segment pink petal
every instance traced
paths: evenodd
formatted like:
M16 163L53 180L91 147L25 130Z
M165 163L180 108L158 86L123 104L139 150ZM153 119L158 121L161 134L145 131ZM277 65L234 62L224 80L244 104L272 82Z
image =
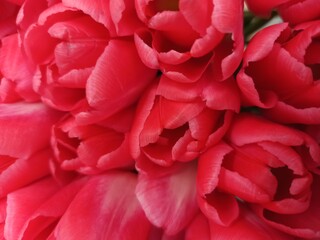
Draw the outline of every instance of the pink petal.
M45 235L48 236L52 231L56 223L65 212L76 195L86 182L86 178L76 180L65 186L47 199L41 205L29 218L24 225L22 233L24 239L34 239L44 237Z
M89 68L79 69L74 69L70 71L66 74L62 76L56 81L60 86L68 88L85 88L87 80L92 72L93 68L93 67Z
M159 68L158 56L156 51L152 48L152 36L150 32L146 30L140 30L135 33L134 38L137 51L142 62L147 66L153 69L155 69Z
M162 98L159 102L160 107L159 108L160 113L159 118L160 118L161 126L163 126L163 128L170 129L178 128L198 115L204 109L204 105L202 101L196 101L188 103L170 101L165 99L166 98Z
M233 150L230 146L222 142L209 149L200 156L198 165L197 182L197 187L199 194L203 197L208 194L215 190L218 184L219 179L218 178L222 163L224 158L228 154Z
M259 208L256 209L259 216L267 223L274 228L289 234L305 239L315 239L320 237L320 223L319 219L320 209L319 205L320 195L319 186L320 182L319 180L319 176L314 175L314 181L312 185L312 196L309 208L305 212L298 214L283 215ZM308 219L308 221L305 220Z
M244 239L264 239L287 240L293 240L293 238L274 229L266 225L249 210L245 206L241 205L241 210L239 218L235 221L229 226L225 227L211 221L209 222L211 235L211 239L217 239L226 240L233 239L237 238Z
M284 21L287 21L294 25L300 23L307 22L311 20L314 20L319 19L320 15L320 7L317 1L315 0L305 0L302 2L296 2L292 1L292 3L290 2L279 7L279 12Z
M89 2L85 0L63 0L63 5L77 9L78 9L89 15L97 22L101 23L107 27L109 31L113 34L115 31L115 27L112 21L110 13L110 0L105 1L97 0L96 0Z
M42 204L42 203L52 196L59 188L58 184L49 178L45 178L45 179L11 193L7 197L7 216L4 230L5 238L10 239L21 239L23 235L23 229L24 225L29 218Z
M227 156L224 160L223 164L224 168L221 170L221 174L219 178L219 186L224 189L225 192L229 192L247 201L263 201L267 198L272 198L276 193L278 185L276 177L272 173L269 166L266 164L264 164L259 160L265 156L263 154L262 156L256 155L251 155L247 152L245 148L237 147L234 152ZM232 183L232 179L234 181L240 183ZM241 183L242 184L246 185L241 187ZM232 190L235 186L236 186L236 189ZM259 174L255 173L259 172Z
M213 5L212 1L207 1L209 0L203 1L202 5L197 3L199 2L192 0L193 1L182 0L180 1L179 2L179 10L190 25L193 29L194 31L198 32L201 36L205 35L207 29L210 25L211 23L211 12L212 14ZM197 9L197 11L194 10Z
M58 39L53 38L49 35L48 31L51 26L52 22L59 21L65 21L71 18L79 16L79 12L72 8L68 8L61 4L57 4L52 7L47 9L39 16L38 23L31 25L25 35L24 45L26 52L27 56L31 58L35 63L40 64L49 63L53 56L55 46L59 42ZM39 45L38 42L44 42L45 40L46 44ZM50 21L47 20L50 16Z
M188 102L196 100L198 97L202 95L202 92L205 84L206 83L204 82L209 80L206 78L202 78L197 81L193 83L187 83L189 84L177 82L170 79L164 75L162 75L159 84L157 88L157 94L162 96L167 99L180 102Z
M128 0L110 0L110 12L113 23L114 23L116 32L118 36L120 36L133 35L133 34L137 29L142 27L142 23L141 22L138 18L136 13L134 1Z
M147 219L136 198L134 191L137 182L136 175L128 172L120 172L118 171L92 177L76 196L54 230L54 237L58 239L65 238L72 240L75 239L111 239L132 238L133 235L137 239L148 239L149 231L151 230L151 226Z
M183 63L176 65L171 65L163 63L162 62L160 67L162 70L164 75L165 75L169 78L178 82L189 83L197 82L205 71L210 62L212 55L211 53L208 54L199 58L192 58L189 60Z
M143 64L140 60L133 43L123 40L111 40L103 53L98 60L96 66L88 80L86 92L88 101L91 106L97 108L102 108L108 110L108 116L134 103L138 98L146 87L155 77L156 71L150 69L143 65Z
M206 218L203 214L199 213L193 220L188 227L186 231L185 238L185 240L193 240L197 239L206 240L210 240L210 232L209 223Z
M0 155L7 155L15 157L20 157L24 158L49 145L51 126L61 117L61 113L53 110L40 103L17 103L13 104L0 104L0 125L2 126L0 129Z
M242 28L242 21L239 20L242 19L243 9L243 5L241 0L224 0L226 1L213 0L213 5L214 5L212 17L212 21L218 30L223 33L229 33L229 32L233 33L238 30Z
M22 50L18 34L14 34L2 39L2 46L0 54L0 67L2 75L8 79L14 82L16 86L15 89L16 93L20 95L20 96L28 101L36 101L40 98L33 90L32 80L34 68L23 53Z
M293 123L314 124L319 124L320 112L320 108L318 107L314 107L300 108L292 106L284 102L280 101L271 109L265 110L262 112L271 119L275 121L286 123Z
M186 227L196 214L198 210L196 199L195 172L195 163L187 163L171 169L169 168L164 171L161 168L161 175L148 174L140 173L136 191L137 197L148 218L155 226L163 228L168 235L176 234L177 233Z
M17 102L17 101L21 100L21 98L16 91L16 84L13 82L5 78L2 78L0 81L0 102L3 103Z
M159 12L150 19L148 26L149 28L158 30L158 34L160 30L161 32L161 38L168 40L173 43L173 46L177 46L181 49L187 49L191 47L193 43L199 36L199 34L193 30L184 17L181 12L175 11L162 11L164 12ZM160 35L154 35L155 38ZM153 39L157 42L159 40ZM172 24L173 21L176 24Z
M290 53L283 49L279 44L275 44L273 48L266 57L259 61L250 63L246 70L246 74L252 78L257 90L269 90L274 92L282 99L287 98L311 86L313 82L313 78L311 69L307 67L296 59L291 56Z
M4 156L1 156L1 168L5 165L10 164L10 165L1 171L0 178L0 196L4 196L9 193L20 188L29 184L36 180L40 179L48 174L49 174L49 160L52 156L51 153L48 149L43 151L38 152L29 157L17 159L11 158L11 165L8 161L8 155L6 162Z
M236 144L237 146L264 141L278 142L285 145L292 146L298 146L303 144L303 138L299 132L287 127L264 119L253 115L246 114L238 115L230 128L228 136L232 143ZM252 126L256 126L253 129Z
M198 202L199 206L203 213L209 220L222 226L228 226L232 224L237 218L239 214L239 208L238 203L236 199L233 195L227 194L216 190L209 194L204 197L198 197Z
M232 110L236 112L238 112L240 108L240 97L238 87L237 89L235 81L232 77L222 82L212 82L205 87L203 93L205 100L206 98L206 105L210 108L216 110ZM210 78L208 73L207 78L210 79Z
M156 97L156 84L154 84L149 87L141 98L137 107L136 112L135 118L133 122L130 134L130 152L134 159L138 158L140 154L140 135L144 128L145 123L147 120L154 105L154 104Z

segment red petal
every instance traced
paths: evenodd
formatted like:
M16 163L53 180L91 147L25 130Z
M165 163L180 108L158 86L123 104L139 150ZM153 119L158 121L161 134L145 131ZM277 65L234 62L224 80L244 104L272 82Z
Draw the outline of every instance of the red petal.
M24 239L35 239L47 236L51 234L52 230L56 223L65 212L69 206L73 199L86 182L86 179L79 179L65 186L60 190L55 193L54 195L49 197L29 218L24 225L22 234Z
M0 125L2 126L0 129L0 155L9 155L15 157L20 157L24 158L29 156L35 152L49 145L50 135L52 125L61 117L61 113L60 113L48 108L44 105L40 103L17 103L13 104L0 104Z
M135 33L134 37L135 43L137 50L142 62L147 66L153 69L155 69L159 68L158 56L157 53L151 46L152 37L150 32L148 31L141 30L136 33Z
M320 122L320 108L318 107L313 107L301 108L292 106L284 102L280 101L273 107L273 108L265 110L262 112L269 118L275 121L276 121L284 123L291 123L312 124L319 124Z
M45 150L36 153L30 157L26 158L17 159L9 166L1 172L0 179L0 196L4 196L10 192L11 192L29 184L36 180L40 179L48 174L49 174L49 159L52 158L51 151ZM5 160L1 157L1 167L2 169Z
M130 133L130 152L134 159L138 158L140 154L140 135L144 128L145 123L147 120L154 105L155 100L156 96L156 84L155 84L150 87L150 88L146 90L144 94L141 98L139 103L137 107L135 118L131 129L132 129Z
M320 198L320 194L319 187L320 181L319 176L314 175L314 181L312 187L312 196L309 208L305 212L298 214L289 214L291 215L283 214L279 214L259 208L257 208L258 215L265 220L268 224L274 228L292 235L305 239L313 239L320 238L320 219L319 221L320 209L319 204ZM308 221L305 220L308 219Z
M255 62L249 63L249 65L245 70L246 74L251 77L258 91L263 90L269 90L274 92L278 95L280 99L285 99L302 91L303 91L313 84L313 78L311 69L290 55L290 53L283 49L279 44L275 44L273 48L266 57L259 61Z
M162 63L160 64L164 75L165 75L169 78L176 81L186 83L192 83L198 81L202 75L205 71L210 62L212 55L211 53L208 54L199 58L192 58L189 60L183 63L177 65L173 65Z
M198 4L198 2L194 0L190 1L185 0L181 0L180 2L179 0L179 10L182 14L188 23L190 24L194 31L198 32L201 36L205 35L206 33L207 28L210 26L211 22L211 14L213 9L213 5L212 1L208 1L208 0L202 2L202 4ZM196 9L197 11L194 10Z
M222 163L225 156L233 150L230 146L222 142L213 147L209 149L200 156L198 165L197 182L197 187L199 194L203 197L208 194L215 190L218 184L219 179L218 178Z
M209 220L222 226L228 226L234 222L237 218L239 214L239 208L238 203L236 199L233 195L227 194L216 190L209 194L204 197L198 197L198 203L200 208L204 214Z
M97 22L104 24L112 34L113 33L115 32L114 25L111 19L110 10L110 0L104 1L96 0L88 2L89 1L83 0L62 0L63 4L66 6L81 10L85 13L89 15Z
M176 234L186 227L196 214L198 210L196 199L196 191L195 180L196 166L194 162L193 163L183 164L173 168L161 169L161 175L149 174L142 173L139 175L139 179L136 191L137 197L149 220L158 227L162 227L168 235Z
M109 116L114 113L134 103L138 98L146 87L155 77L156 71L148 68L141 62L135 48L134 44L128 41L122 40L111 40L103 53L98 60L96 65L88 81L86 90L88 102L89 102L90 106L100 109L106 109Z
M58 184L51 179L50 178L46 178L27 187L18 190L14 192L9 194L7 198L7 216L5 224L5 239L21 239L23 236L23 228L29 218L42 204L44 202L54 194L59 188Z
M233 78L230 78L222 82L210 82L204 89L203 93L204 97L206 100L206 105L210 108L216 110L232 110L236 112L238 112L240 108L240 98L239 91ZM207 75L207 78L210 79L209 75Z
M113 23L114 23L116 32L118 36L120 36L133 35L133 34L138 28L142 27L142 24L138 18L137 15L135 8L135 1L127 0L110 0L110 13Z
M118 239L125 238L130 239L133 235L136 239L147 240L151 226L147 219L136 198L134 191L137 182L136 175L128 172L109 172L109 173L92 177L76 196L54 230L54 236L58 239L62 239L66 238L71 240L86 239Z
M209 224L206 218L203 214L200 213L195 217L188 227L186 231L185 238L185 240L193 240L197 239L206 240L210 240L210 231Z
M274 229L267 226L248 209L242 205L241 210L241 214L238 219L229 226L225 227L211 221L210 224L211 235L211 239L219 239L224 240L235 239L235 235L237 239L253 239L251 240L260 239L289 240L295 239Z
M2 39L2 46L0 54L0 67L2 75L6 78L14 82L16 86L15 90L20 96L28 101L35 101L39 99L39 96L34 92L32 84L32 80L34 68L23 53L19 42L19 38L18 34L14 34Z
M230 129L228 136L232 143L241 146L246 144L255 143L263 141L267 141L278 142L285 145L292 146L297 146L302 145L304 141L300 132L282 125L263 119L253 115L246 114L242 114L237 116ZM254 126L254 128L251 127Z
M317 0L304 0L303 2L299 2L291 1L290 0L288 4L285 4L279 7L279 12L282 18L286 21L290 22L292 24L296 24L318 19L319 19L320 15L320 7Z

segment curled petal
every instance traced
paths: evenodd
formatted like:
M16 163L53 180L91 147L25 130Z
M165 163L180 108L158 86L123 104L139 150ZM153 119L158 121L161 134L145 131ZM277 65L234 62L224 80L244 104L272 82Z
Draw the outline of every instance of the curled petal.
M164 228L165 232L170 235L173 235L179 232L187 226L196 214L198 210L196 198L195 175L195 163L184 164L178 165L178 167L163 169L161 175L140 173L136 191L137 197L148 218L155 226Z
M15 157L27 157L39 150L49 145L51 126L61 117L61 113L53 110L40 103L17 103L13 104L0 104L0 125L2 126L0 129L0 143L1 147L0 152L1 155L7 155Z
M57 239L67 238L71 240L80 239L130 239L133 235L138 239L147 240L151 229L151 225L148 221L139 203L136 198L134 191L137 182L136 175L128 172L122 172L110 172L106 174L92 177L85 185L76 196L65 213L62 217L54 231L53 236Z
M303 138L300 133L292 129L282 125L271 122L253 115L242 114L242 115L236 117L236 119L233 124L230 128L228 136L232 143L241 146L247 144L259 142L263 141L267 141L278 142L290 146L298 146L303 144L304 142ZM256 126L253 128L250 126Z
M48 199L55 193L59 190L59 186L52 178L46 178L42 180L24 188L18 190L12 193L7 196L7 216L4 231L6 239L22 239L23 235L23 230L26 223L33 213Z
M128 41L122 40L111 40L98 60L94 70L88 80L86 89L87 99L90 106L100 109L106 109L109 116L114 113L134 103L140 95L141 93L155 77L156 71L148 68L141 62L135 48L134 44Z
M8 168L3 169L0 175L0 196L4 196L10 192L11 192L29 184L36 180L40 179L48 174L49 174L49 160L52 156L51 157L51 151L47 150L40 151L36 153L29 157L17 159L12 158L3 156L1 156L1 163L0 165L2 169L5 166ZM8 160L10 159L13 161L10 166L7 166L9 164Z

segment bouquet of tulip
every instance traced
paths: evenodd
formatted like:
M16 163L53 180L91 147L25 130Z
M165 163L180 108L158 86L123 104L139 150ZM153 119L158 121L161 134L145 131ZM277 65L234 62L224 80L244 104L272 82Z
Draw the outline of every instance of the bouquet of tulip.
M0 0L0 239L13 240L114 240L205 240L226 239L261 240L320 239L320 7L319 0L230 0L152 0Z

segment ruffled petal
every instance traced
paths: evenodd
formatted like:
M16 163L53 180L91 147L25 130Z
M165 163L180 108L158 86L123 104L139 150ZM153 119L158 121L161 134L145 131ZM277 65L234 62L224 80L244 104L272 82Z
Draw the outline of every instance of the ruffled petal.
M86 182L86 178L82 178L74 181L60 189L40 205L25 223L22 230L23 239L29 239L44 238L50 235L57 222L60 218L65 212L69 206L73 199Z
M310 205L306 211L299 214L289 214L291 215L284 214L280 214L270 211L262 209L264 208L257 207L256 210L259 216L267 223L274 228L289 234L295 236L305 239L313 239L320 238L320 222L319 218L320 210L319 204L320 198L320 193L319 188L320 180L319 176L314 175L312 187L312 195ZM308 221L305 220L308 219Z
M24 158L29 156L39 150L44 148L49 145L51 128L54 123L61 117L61 113L53 110L40 103L17 103L13 104L0 104L0 125L2 126L0 129L0 155L8 155L14 157L20 157Z
M48 174L49 174L49 160L52 156L50 151L47 149L36 153L29 157L17 159L7 156L0 156L1 161L0 165L2 169L0 176L0 197L4 196L9 193L20 188L25 186L31 183L36 180L40 179Z
M151 229L151 225L148 221L135 196L134 190L136 186L137 180L136 175L128 172L109 172L109 173L92 177L80 191L76 196L59 222L53 233L56 239L66 238L71 240L80 239L122 239L120 238L128 239L134 236L138 239L147 240Z
M293 240L294 238L282 233L267 226L266 224L262 223L260 219L255 216L253 212L246 208L245 206L241 205L240 217L229 226L225 227L218 224L212 221L209 222L211 235L211 239L216 239L227 240L236 238L245 239L262 239L289 240Z
M155 226L163 228L168 235L173 235L179 232L187 226L196 214L198 210L196 198L196 190L195 181L196 167L195 163L189 163L187 164L176 165L179 167L168 168L166 169L158 167L161 175L157 174L140 173L136 191L137 197L148 218Z
M100 109L106 109L109 116L118 111L133 104L145 89L150 82L155 79L156 71L148 68L141 62L135 48L134 44L128 41L122 40L111 40L103 53L98 60L94 70L88 80L86 91L88 101L90 106Z
M311 107L303 108L295 107L284 102L280 101L272 108L263 110L263 113L269 118L275 121L282 123L291 123L312 124L319 124L320 114L320 108L318 107Z
M241 114L234 119L236 119L233 123L229 130L228 137L231 141L233 143L239 146L247 144L259 142L264 141L269 141L278 142L290 146L297 146L302 145L304 141L300 133L293 129L287 127L258 117L253 115L245 114ZM253 129L252 126L256 126Z
M29 101L37 101L40 97L34 92L32 79L33 75L34 67L27 59L25 55L23 54L18 34L14 34L2 39L2 45L0 55L0 69L3 76L8 79L15 83L15 92L21 97Z
M203 214L199 213L193 220L188 227L186 231L185 238L185 240L193 240L197 239L206 240L210 240L210 232L209 223L205 216Z
M122 36L133 35L135 31L143 26L141 22L138 18L135 10L135 6L134 1L128 0L110 0L110 15L115 27L115 30L118 36Z
M107 29L112 33L110 34L115 34L115 27L112 21L110 13L110 0L105 1L97 0L96 0L89 2L85 0L63 0L62 3L66 6L73 8L78 9L89 15L97 22L101 23L107 27Z
M59 189L59 185L54 181L50 178L46 178L42 180L24 188L18 190L12 193L7 196L7 216L4 229L5 237L7 239L22 239L23 235L23 228L26 223L31 215L48 199Z

